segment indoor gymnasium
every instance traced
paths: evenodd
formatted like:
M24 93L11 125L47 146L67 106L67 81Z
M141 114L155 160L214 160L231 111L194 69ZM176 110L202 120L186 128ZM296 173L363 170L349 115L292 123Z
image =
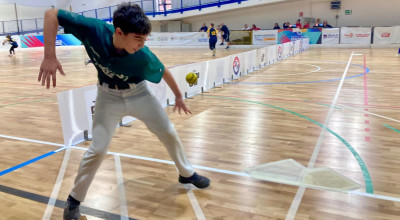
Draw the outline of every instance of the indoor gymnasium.
M396 79L400 71L400 1L393 0L143 0L134 2L112 1L36 0L0 0L0 204L0 220L116 219L127 220L267 220L400 219L400 148L400 97Z

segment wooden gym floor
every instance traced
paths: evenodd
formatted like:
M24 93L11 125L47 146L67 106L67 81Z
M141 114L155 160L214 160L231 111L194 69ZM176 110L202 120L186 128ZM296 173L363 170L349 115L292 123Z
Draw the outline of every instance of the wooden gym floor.
M400 58L394 58L398 49L312 49L248 75L186 101L193 115L181 115L172 112L172 107L165 108L180 136L191 163L197 166L196 171L210 178L212 182L211 189L201 190L183 188L177 181L178 175L174 166L164 163L169 157L163 146L154 135L150 133L140 121L133 122L131 127L118 128L112 141L109 155L105 158L82 206L82 212L89 219L126 219L120 215L128 215L130 219L255 219L398 219L400 215L400 186L399 161L400 125L399 82ZM37 75L43 55L42 50L16 50L17 55L11 58L7 57L8 51L2 51L0 66L0 173L0 219L62 219L63 204L72 186L84 150L75 148L64 150L22 167L17 166L63 146L63 138L56 96L58 92L96 83L96 71L92 65L86 66L82 63L86 55L82 48L57 48L57 54L67 76L58 75L57 88L47 90L37 83ZM258 165L292 158L307 167L314 152L326 118L332 107L331 119L321 143L314 167L328 167L362 185L362 189L349 193L345 193L307 188L303 192L300 187L259 180L243 175L246 168ZM212 59L208 49L153 49L167 67ZM353 51L361 56L354 56L340 91L336 106L331 105L350 56ZM217 57L240 52L246 49L217 49ZM364 76L364 56L365 55L368 74ZM89 143L82 143L78 147L87 148ZM3 172L12 167L17 168L10 172ZM161 161L150 161L145 158L159 159ZM116 179L122 179L124 184L118 183Z

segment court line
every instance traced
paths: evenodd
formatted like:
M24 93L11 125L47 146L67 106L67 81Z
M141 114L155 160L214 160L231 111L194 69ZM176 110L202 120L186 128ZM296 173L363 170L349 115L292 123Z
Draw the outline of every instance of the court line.
M339 104L337 105L343 108L347 108L351 109L355 111L361 112L371 115L382 118L393 121L400 123L400 120L395 119L388 117L373 113L369 111L363 110L358 109L356 108L341 104Z
M400 130L397 129L390 126L386 124L383 124L384 126L398 133L400 133Z
M346 140L336 133L330 129L326 128L329 132L341 141L350 151L353 155L357 161L359 165L363 175L365 184L367 191L373 191L373 187L370 175L368 169L366 165L360 156L357 152ZM205 96L219 98L231 99L232 100L241 101L262 105L281 110L300 117L305 119L321 127L322 129L323 125L322 124L312 119L298 113L279 107L267 104L254 101L247 100L236 98L220 96L206 95L202 95L203 97Z
M286 74L276 75L262 74L258 74L254 76L286 76L297 75L301 75L317 72L321 70L321 67L317 66L318 65L308 64L301 64L304 65L308 65L316 67L316 70L306 72L302 73ZM287 64L296 64L294 63L284 63ZM296 65L298 65L297 63Z
M120 158L118 155L114 155L116 171L117 185L120 202L120 210L121 220L128 220L128 212L126 198L124 183L121 164Z
M283 101L302 102L314 102L316 101L304 100L306 99L301 100L297 99L289 99L277 98L273 98L257 97L257 99L263 99L272 100ZM391 106L373 105L368 105L368 107L373 108L392 109L399 109L400 107L400 106ZM350 105L357 106L361 106L358 108L363 108L365 107L364 104L346 103L338 103L338 105L345 105L352 106ZM262 92L247 90L242 90L242 91L251 93L260 94L267 94L263 92ZM323 103L329 105L330 103L323 101L318 101L321 103L316 103L314 104L319 104ZM244 97L247 98L253 98L251 97ZM228 97L227 95L226 97Z
M364 110L368 111L368 107L367 109L368 103L368 95L367 82L366 65L366 57L364 53L363 57L364 65L364 81L363 79L364 85L364 104L365 108ZM364 121L365 125L365 129L364 130L366 133L364 140L368 142L371 140L370 132L369 121L367 117L370 115L364 114L365 119ZM368 124L367 122L368 120Z
M42 220L48 220L51 218L53 211L53 209L56 203L56 198L58 197L59 191L61 187L62 182L64 178L65 172L67 168L68 162L70 155L71 149L69 148L67 148L63 158L62 164L57 177L56 182L54 186L48 202L47 205L46 209L42 218Z
M190 185L185 185L185 189L186 189L189 200L192 206L196 216L198 220L206 220L206 218L198 202L196 197L193 192Z
M234 84L253 85L267 85L284 84L301 84L314 83L329 82L341 80L341 78L335 78L333 79L322 80L312 81L294 82L286 82L268 83L240 83L242 82L235 83L231 83ZM363 73L356 75L347 77L344 79L350 79L362 76L364 75L364 71ZM352 64L352 66L356 66L364 68L362 67L364 66L356 64ZM366 72L369 73L370 71L370 69L368 68L366 68Z
M162 163L174 165L173 161L164 160L133 155L128 154L118 153L108 151L107 154L114 155L118 155L124 157L149 161ZM252 177L248 174L243 172L239 172L220 169L215 168L196 165L193 165L193 167L200 169L227 174L238 176L248 177ZM356 194L362 196L376 198L389 201L400 201L400 198L385 196L377 194L372 194L360 192L356 192L355 191L351 192L344 193L346 194ZM23 140L28 142L39 143L46 143L49 145L57 146L61 146L63 145L59 144L48 142L41 141L30 139L14 137L4 135L0 135L0 137L4 137L17 140ZM71 146L71 148L81 150L88 150L88 148L79 147L75 146ZM57 204L59 201L58 199L56 205L58 208ZM0 187L1 189L1 184Z
M13 188L1 185L0 186L0 192L9 194L15 196L33 201L40 203L45 204L49 201L50 198L48 197ZM87 215L88 215L102 219L113 220L120 220L121 216L118 215L113 213L100 210L81 205L80 208L82 214ZM65 201L56 199L55 202L55 207L62 209L64 209L65 205ZM131 218L128 219L131 220L135 220L137 219Z
M316 160L320 150L322 142L324 138L325 131L327 130L326 126L329 124L334 108L332 107L336 106L337 101L349 68L353 57L354 56L354 52L352 52L346 67L343 74L335 95L330 108L329 109L326 119L323 125L322 130L320 134L317 142L308 165L308 168L312 168L315 166ZM290 207L285 219L288 220L292 220L295 218L306 188L305 186L300 185L300 186ZM367 192L372 193L373 193L373 191L369 190L367 186Z

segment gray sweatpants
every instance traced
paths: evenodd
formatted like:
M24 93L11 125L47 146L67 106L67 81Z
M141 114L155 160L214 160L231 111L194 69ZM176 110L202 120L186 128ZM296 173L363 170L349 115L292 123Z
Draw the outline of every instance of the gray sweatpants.
M110 142L117 125L123 116L129 115L143 121L151 132L153 132L165 146L169 154L175 163L180 175L186 177L190 177L194 173L193 169L186 156L180 140L172 123L152 92L147 85L146 80L138 84L132 84L130 89L122 90L109 89L107 84L98 85L98 89L95 107L93 126L92 142L88 150L84 155L81 161L79 170L75 180L75 184L70 195L77 200L83 202L86 196L89 187L108 150Z

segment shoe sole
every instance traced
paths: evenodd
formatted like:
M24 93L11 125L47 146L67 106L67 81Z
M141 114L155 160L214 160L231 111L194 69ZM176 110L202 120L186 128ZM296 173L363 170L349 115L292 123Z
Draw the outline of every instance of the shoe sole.
M191 185L197 189L203 190L208 189L211 187L211 184L204 188L199 188L194 185L195 184L189 183L179 183L183 186ZM187 188L185 187L184 187L185 189Z

